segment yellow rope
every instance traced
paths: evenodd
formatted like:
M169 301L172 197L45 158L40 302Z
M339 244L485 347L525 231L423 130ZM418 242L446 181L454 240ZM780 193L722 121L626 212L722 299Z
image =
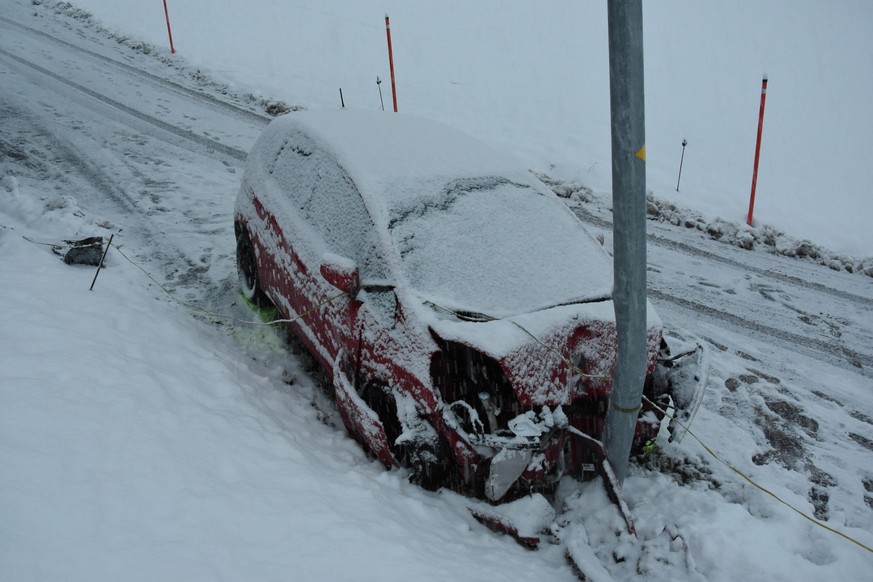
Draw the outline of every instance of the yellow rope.
M42 246L48 246L57 249L63 248L63 245L57 243L53 243L36 241L26 236L21 235L23 239L34 244ZM3 228L8 228L7 226Z
M692 431L680 421L669 414L645 396L642 396L644 400L657 410L673 421L680 425L689 434L714 458L756 488L789 508L814 524L843 538L857 545L867 551L873 553L873 549L848 535L829 526L823 523L790 504L771 491L756 482L740 470L721 458Z

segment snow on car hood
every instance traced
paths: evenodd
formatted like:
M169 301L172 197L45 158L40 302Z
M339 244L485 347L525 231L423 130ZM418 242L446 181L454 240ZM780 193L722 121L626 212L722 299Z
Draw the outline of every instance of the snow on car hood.
M449 309L500 317L532 312L557 305L609 299L612 291L612 269L610 259L590 238L576 219L559 204L552 204L553 195L542 193L526 185L513 183L501 178L457 180L447 185L445 197L438 204L408 208L396 212L389 228L392 241L400 256L400 270L413 289L433 303Z
M587 363L585 373L593 377L593 384L604 390L611 390L617 347L617 334L612 300L599 302L565 305L537 312L483 322L471 322L422 306L419 315L435 334L444 340L455 341L479 350L496 359L510 378L519 401L524 405L553 405L566 404L581 395L576 392L577 370L572 370L568 362L578 363L581 355ZM662 331L662 322L652 306L647 301L647 350L650 368L656 358Z
M555 195L524 170L520 163L461 133L431 121L404 115L354 111L296 112L273 122L294 124L330 150L357 187L386 246L393 249L397 287L407 287L433 303L454 310L482 313L492 317L505 317L569 303L604 300L611 297L613 282L611 259Z

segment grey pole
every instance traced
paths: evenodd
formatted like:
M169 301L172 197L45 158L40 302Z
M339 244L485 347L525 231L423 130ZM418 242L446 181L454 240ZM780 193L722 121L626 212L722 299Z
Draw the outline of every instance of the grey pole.
M603 436L606 455L620 483L625 477L643 390L647 365L646 342L646 242L644 88L642 0L608 0L610 91L611 95L612 169L614 224L614 289L613 294L618 336L618 354L617 369Z

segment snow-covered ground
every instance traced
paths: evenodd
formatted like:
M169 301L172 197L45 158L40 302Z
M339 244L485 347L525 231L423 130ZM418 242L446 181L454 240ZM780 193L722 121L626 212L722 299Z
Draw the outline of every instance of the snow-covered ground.
M340 85L348 102L376 107L375 74L386 80L381 22L385 6L334 2L264 3L248 18L234 11L255 3L169 2L179 56L139 41L162 43L162 10L139 3L81 0L114 34L64 3L3 0L0 28L0 274L7 290L0 311L0 578L12 580L464 580L575 579L561 545L546 543L535 553L490 532L468 514L468 501L450 492L426 493L367 457L328 413L311 362L240 304L233 258L232 210L245 153L268 121L262 103L247 94L306 107L331 106ZM839 12L814 3L765 6L762 23L790 11L769 33L777 39L760 61L752 58L759 23L735 39L730 33L744 8L707 9L675 2L664 15L647 5L650 175L653 203L649 253L650 296L667 326L700 335L713 355L709 389L693 429L720 457L794 506L868 546L873 546L873 404L873 280L860 273L873 246L863 225L871 203L861 200L871 176L860 146L847 166L837 165L827 115L808 104L828 94L796 85L795 102L777 94L778 79L810 68L824 83L845 42L862 70L873 62L859 32L870 17L866 3L842 4ZM608 187L608 114L580 116L605 100L605 30L593 24L604 10L566 6L565 15L478 4L436 14L390 2L402 109L435 117L511 150L571 194L566 203L611 245ZM624 487L641 539L628 539L596 481L563 493L575 509L561 531L591 579L790 580L865 579L873 558L868 551L815 525L748 484L689 437L634 465ZM759 243L752 251L728 243L764 235L734 225L746 202L717 202L747 180L745 135L755 133L756 86L740 105L731 82L748 74L752 86L766 64L773 90L768 104L806 112L803 122L778 114L765 129L765 145L783 143L791 164L773 153L758 192L802 197L782 219L763 202L761 219L851 257L833 268L784 256ZM705 128L706 109L685 104L690 122L673 138L658 84L683 70L695 72L692 93L718 107ZM92 292L93 268L65 265L46 243L112 233L116 240ZM680 203L693 204L703 217L667 206L673 160L658 161L684 137L690 142ZM857 131L870 128L870 115L851 99L832 108L858 121L842 128L848 144L863 145ZM729 43L732 59L706 56L699 45L683 46L683 36L712 47ZM806 195L825 186L835 214L810 204ZM873 76L860 73L839 86L864 89ZM718 143L727 150L703 156L702 147ZM785 46L800 29L808 42ZM739 129L736 110L753 110ZM813 139L786 136L792 131L812 133ZM785 238L780 249L805 248ZM670 60L681 47L688 61ZM448 50L464 63L449 65ZM716 241L710 225L726 232ZM357 43L372 34L371 48ZM465 52L462 36L477 49Z

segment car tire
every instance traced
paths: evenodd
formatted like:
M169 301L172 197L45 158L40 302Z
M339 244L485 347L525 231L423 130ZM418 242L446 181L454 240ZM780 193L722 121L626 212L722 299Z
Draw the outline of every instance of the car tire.
M253 245L246 229L241 228L237 236L236 259L241 291L246 299L257 307L269 307L269 302L261 287L256 258Z

